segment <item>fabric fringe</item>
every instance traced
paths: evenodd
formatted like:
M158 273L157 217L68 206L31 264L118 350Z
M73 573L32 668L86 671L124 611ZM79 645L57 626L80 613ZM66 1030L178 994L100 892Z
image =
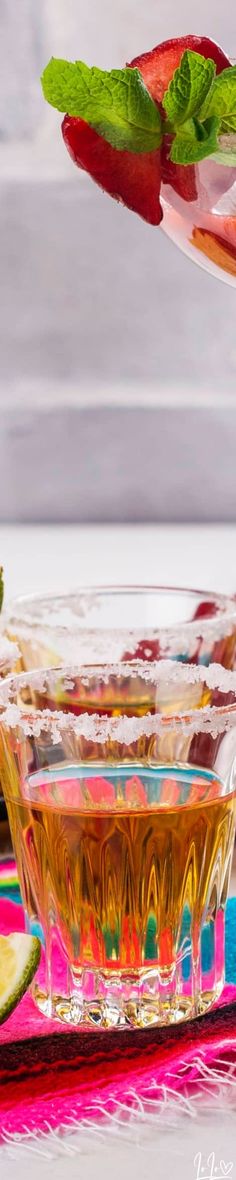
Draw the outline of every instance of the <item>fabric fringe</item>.
M189 1068L184 1061L180 1062L179 1073L169 1073L170 1086L165 1083L158 1086L154 1077L149 1084L149 1092L142 1099L133 1089L127 1090L122 1102L111 1095L104 1105L101 1101L92 1103L87 1118L79 1119L79 1104L75 1103L68 1116L59 1126L53 1124L53 1117L44 1123L44 1128L34 1132L24 1125L21 1133L11 1134L2 1126L1 1133L3 1156L16 1160L25 1156L39 1156L43 1159L51 1161L59 1157L71 1157L95 1150L114 1139L147 1150L147 1133L160 1127L165 1130L178 1129L185 1120L197 1120L202 1113L224 1114L236 1111L236 1061L220 1057L211 1068L200 1055L192 1060L192 1078L187 1077L186 1091L177 1088L183 1085L184 1075Z

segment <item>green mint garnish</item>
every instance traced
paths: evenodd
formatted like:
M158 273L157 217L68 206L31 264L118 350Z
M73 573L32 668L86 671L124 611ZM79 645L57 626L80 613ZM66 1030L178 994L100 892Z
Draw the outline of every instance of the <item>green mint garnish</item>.
M178 67L164 96L163 105L167 115L169 132L175 133L171 148L170 157L172 161L181 165L194 164L211 155L216 155L217 162L226 164L233 167L235 162L230 143L226 144L223 153L219 141L219 136L224 135L229 136L236 131L236 68L230 67L215 78L215 66L213 62L192 51L185 51Z
M213 116L206 120L204 124L200 123L196 118L188 121L181 126L172 143L170 154L170 159L175 163L185 165L199 162L205 158L216 153L218 148L218 141L217 136L219 125L219 120Z
M149 152L158 148L162 138L162 123L160 113L144 84L138 69L128 68L106 72L95 67L91 68L79 61L73 63L58 59L52 58L43 73L41 81L44 95L48 102L59 110L82 119L117 150L125 150L135 153Z
M216 77L210 94L206 97L200 117L206 118L210 115L214 115L219 118L220 126L220 134L236 132L236 67L230 67Z
M216 68L214 62L210 59L206 59L201 55L195 52L187 50L183 55L179 66L175 72L163 99L163 107L174 130L184 123L198 114L207 96L211 93L213 80Z
M204 102L211 101L212 92L214 88L215 64L211 59L206 59L200 54L187 50L183 55L179 66L175 72L163 100L163 106L166 112L168 120L168 130L175 133L170 152L170 158L174 163L185 165L195 163L216 152L218 147L217 136L219 125L219 118L214 116L199 120L199 112L203 107Z
M163 106L166 118L162 119L159 108L150 95L137 68L127 67L121 70L103 71L95 67L90 68L81 61L71 62L52 58L44 70L41 81L44 96L51 105L73 117L81 118L116 150L137 153L151 152L159 148L165 134L172 137L170 157L173 162L184 166L196 163L211 155L220 163L235 168L236 156L236 145L231 141L236 131L236 67L229 67L215 77L215 63L209 58L205 59L201 54L186 50L163 98Z

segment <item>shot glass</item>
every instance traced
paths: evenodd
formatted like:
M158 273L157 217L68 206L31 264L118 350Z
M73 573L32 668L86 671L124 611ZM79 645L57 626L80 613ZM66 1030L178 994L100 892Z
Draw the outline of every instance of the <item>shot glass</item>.
M223 595L165 586L129 587L79 588L70 594L39 596L18 599L12 603L5 616L5 627L8 635L18 642L21 652L21 665L25 670L68 663L94 664L140 661L151 662L161 658L177 658L186 662L209 664L214 661L232 669L234 664L236 647L236 601Z
M86 667L80 665L23 673L0 683L0 771L18 869L27 931L39 934L42 944L41 962L31 990L35 1001L42 1013L79 1029L142 1028L175 1023L204 1014L219 998L224 982L224 919L235 831L236 795L236 674L213 664L209 668L162 660L151 663ZM143 682L143 708L135 704L135 683ZM133 706L127 700L131 678Z

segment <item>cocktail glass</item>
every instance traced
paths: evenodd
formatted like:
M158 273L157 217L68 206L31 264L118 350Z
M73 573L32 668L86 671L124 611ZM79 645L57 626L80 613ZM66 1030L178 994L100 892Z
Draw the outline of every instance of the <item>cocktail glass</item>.
M236 286L236 135L232 136L234 151L234 162L232 166L217 163L211 156L196 165L189 165L182 169L183 179L183 194L181 195L179 176L176 186L176 167L168 162L167 183L162 182L161 193L163 213L162 229L189 258L215 276L233 286ZM224 136L221 143L222 151L224 148Z

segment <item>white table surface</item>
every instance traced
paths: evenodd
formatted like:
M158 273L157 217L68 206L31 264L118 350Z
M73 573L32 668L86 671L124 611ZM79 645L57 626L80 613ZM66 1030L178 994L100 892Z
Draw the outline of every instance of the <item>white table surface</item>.
M236 525L137 526L47 526L0 526L0 563L5 566L6 589L7 597L20 593L66 589L77 585L115 583L135 583L143 584L166 583L232 592L236 591Z
M81 584L128 583L169 583L229 592L236 590L236 526L223 526L79 527L74 526L0 527L0 564L4 565L7 598L19 593L65 589ZM236 1100L234 1096L231 1109L220 1115L210 1109L197 1121L189 1115L174 1118L172 1126L167 1128L165 1121L144 1133L141 1122L136 1129L136 1139L130 1134L107 1135L103 1142L91 1133L67 1140L55 1157L53 1143L44 1146L44 1157L37 1155L37 1148L18 1148L16 1156L3 1147L0 1151L0 1178L7 1172L8 1180L23 1180L30 1175L37 1180L97 1180L120 1180L121 1173L131 1180L166 1180L196 1180L198 1170L193 1160L198 1152L202 1152L202 1166L206 1167L207 1157L214 1151L219 1176L220 1160L234 1163L229 1176L236 1180Z

